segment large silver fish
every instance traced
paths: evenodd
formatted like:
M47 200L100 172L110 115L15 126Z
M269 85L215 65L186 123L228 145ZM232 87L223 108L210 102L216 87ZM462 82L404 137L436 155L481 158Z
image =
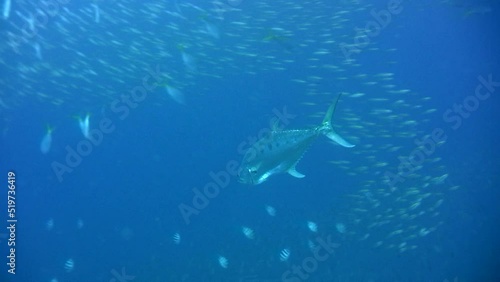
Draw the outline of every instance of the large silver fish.
M344 147L355 147L335 132L331 124L331 119L340 96L337 99L329 108L321 124L316 127L307 129L291 130L273 130L269 136L260 139L256 142L246 151L238 172L239 181L242 183L256 185L266 181L271 175L279 173L288 173L294 177L301 178L305 176L296 170L296 165L314 140L320 135L324 135L333 141Z

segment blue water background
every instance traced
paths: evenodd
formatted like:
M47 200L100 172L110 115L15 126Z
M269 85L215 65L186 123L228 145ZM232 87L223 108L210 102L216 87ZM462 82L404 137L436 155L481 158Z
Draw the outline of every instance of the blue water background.
M138 281L212 281L244 281L249 278L258 281L280 281L281 273L291 267L278 260L279 251L285 247L296 250L294 264L308 255L306 243L309 234L303 223L312 218L334 218L317 223L333 226L335 214L350 208L346 195L358 189L356 180L328 163L329 159L351 159L352 151L328 143L324 137L317 140L298 165L298 170L308 176L302 180L279 174L256 187L239 184L233 176L226 188L186 224L179 211L179 203L192 204L193 188L201 188L211 181L209 173L223 171L229 160L241 161L238 144L268 125L274 109L286 108L297 117L291 121L290 128L300 128L321 122L321 117L308 117L312 108L303 107L305 87L290 82L291 78L308 76L304 58L297 56L287 71L264 71L252 76L245 73L227 72L222 79L198 78L195 84L182 90L188 95L187 105L180 105L168 99L162 89L156 90L122 121L109 109L110 100L86 93L76 93L61 107L26 98L15 107L4 110L2 145L2 173L13 169L17 176L18 257L16 277L7 274L3 263L1 281L49 281L56 276L59 281L113 281L112 271L124 269ZM357 58L362 64L360 73L394 72L397 83L422 95L432 97L430 105L438 110L429 122L421 124L419 131L430 132L435 128L443 128L449 140L437 150L449 175L447 184L461 186L460 190L447 193L439 215L442 225L427 237L418 239L418 249L406 252L371 247L337 234L334 238L340 245L335 254L312 275L309 281L456 281L499 281L498 198L499 153L494 142L498 138L497 91L479 106L457 131L442 119L442 113L474 92L479 76L499 78L498 2L489 3L493 8L493 12L464 19L458 7L418 4L407 2L402 15L376 38L378 48L398 48L386 57L375 56L373 52L362 52ZM108 116L116 127L71 173L65 174L62 182L58 181L51 166L54 160L64 164L67 146L74 147L83 139L74 115L83 115L90 111L92 123ZM319 87L323 91L356 91L358 86L351 81L336 82L331 71L316 71L314 75L327 77ZM341 99L333 123L348 108L361 115L370 111L369 102L359 106L352 100ZM39 145L48 123L54 128L51 152L46 155L40 154ZM253 226L258 234L258 244L241 236L241 225ZM334 96L319 99L316 111L325 111ZM218 254L230 258L230 267L222 270L217 263ZM269 218L264 208L267 203L277 208L278 216ZM66 274L63 265L71 257L75 262L75 270ZM141 82L139 77L117 90L126 91ZM174 232L182 233L182 244L171 243ZM54 218L54 229L48 232L45 225L49 218ZM351 166L361 166L363 159L352 156ZM222 22L220 44L231 44L230 39L225 39ZM166 64L174 68L184 68L178 60ZM357 135L352 129L341 129L352 137ZM77 229L77 219L84 221L83 228ZM301 41L300 34L293 38L293 45ZM389 69L386 60L398 62ZM387 1L381 1L374 6L383 7ZM361 24L367 19L351 19ZM3 244L2 257L8 254ZM406 101L418 104L420 99ZM410 113L415 120L423 118ZM260 52L269 52L265 45ZM44 60L57 59L46 55Z

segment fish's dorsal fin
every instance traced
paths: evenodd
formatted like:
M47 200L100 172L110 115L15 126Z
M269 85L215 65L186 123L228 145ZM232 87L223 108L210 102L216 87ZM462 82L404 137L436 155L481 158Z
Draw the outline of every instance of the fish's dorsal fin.
M334 103L330 106L323 120L322 124L330 124L331 126L331 121L333 114L334 113L338 102L340 97L343 93L341 91L337 97L337 98Z
M306 176L305 175L300 173L296 170L295 166L291 167L288 171L288 173L294 177L298 178L302 178Z

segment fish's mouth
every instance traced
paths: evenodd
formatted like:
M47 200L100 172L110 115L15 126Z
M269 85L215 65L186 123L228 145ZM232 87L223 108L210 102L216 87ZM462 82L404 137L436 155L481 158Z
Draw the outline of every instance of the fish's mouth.
M241 168L239 169L238 170L237 177L237 181L240 183L245 183L244 178L243 180L242 173L243 169Z
M240 176L238 176L238 182L244 184L253 184L253 180L251 177L249 182L248 179L246 179Z
M238 177L238 182L244 184L249 184L253 185L256 183L252 174L252 170L247 168L240 168L237 175Z
M246 181L245 182L242 178L238 178L238 182L243 184L247 184Z

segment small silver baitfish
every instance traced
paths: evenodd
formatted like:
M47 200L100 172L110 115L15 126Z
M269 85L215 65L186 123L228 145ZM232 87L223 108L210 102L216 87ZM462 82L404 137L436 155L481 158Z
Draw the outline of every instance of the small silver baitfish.
M246 184L257 185L267 180L271 175L279 173L288 173L294 177L301 178L305 176L296 170L296 165L314 140L320 135L324 135L333 141L344 147L355 147L345 140L334 131L331 123L331 119L336 107L338 101L341 95L339 95L336 100L329 108L321 124L316 127L307 129L289 130L273 130L270 135L259 140L252 145L245 153L238 172L239 182Z

